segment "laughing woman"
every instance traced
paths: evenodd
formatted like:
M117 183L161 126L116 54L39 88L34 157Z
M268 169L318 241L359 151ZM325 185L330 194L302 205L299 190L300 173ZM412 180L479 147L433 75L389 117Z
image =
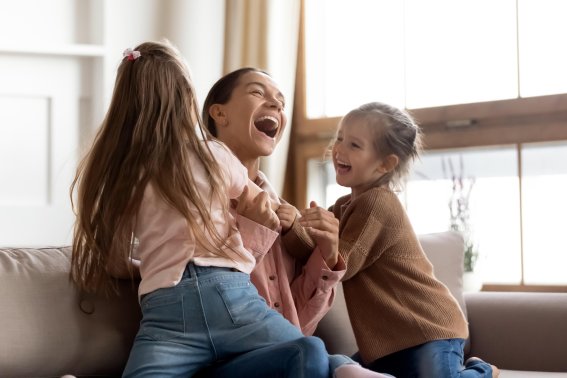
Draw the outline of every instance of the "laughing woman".
M252 281L269 306L280 313L306 335L311 335L321 319L330 308L334 298L336 286L346 271L344 261L338 253L338 221L331 212L321 208L314 210L319 212L321 221L317 228L318 232L309 236L294 220L298 211L280 198L260 170L260 157L272 155L286 127L285 98L272 78L265 72L252 68L242 68L226 75L217 81L210 90L203 107L203 122L211 134L227 145L247 169L249 178L262 188L265 192L252 201L238 203L236 207L238 226L245 243L253 243L259 229L268 228L281 233L269 251L260 259L251 275ZM280 376L286 368L286 363L280 364L287 352L292 353L287 345L281 344L264 351L258 351L240 356L222 365L216 366L206 372L206 377L234 377L235 370L248 377ZM335 377L382 377L384 376L364 369L345 356L329 356L331 372ZM298 261L288 253L285 246L293 246L296 242L308 240L311 236L316 246L306 261ZM276 227L268 216L265 204L267 200L281 205L277 211L282 227Z

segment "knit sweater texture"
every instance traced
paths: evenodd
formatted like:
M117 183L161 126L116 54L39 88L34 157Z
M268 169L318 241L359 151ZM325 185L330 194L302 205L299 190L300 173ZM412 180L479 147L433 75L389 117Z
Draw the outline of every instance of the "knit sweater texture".
M432 265L424 253L405 211L396 194L384 186L368 190L353 200L350 195L339 198L331 209L340 221L339 232L339 250L347 265L347 270L343 280L344 293L349 315L361 357L366 364L386 355L434 340L468 337L468 327L466 319L457 302L446 286L435 277Z

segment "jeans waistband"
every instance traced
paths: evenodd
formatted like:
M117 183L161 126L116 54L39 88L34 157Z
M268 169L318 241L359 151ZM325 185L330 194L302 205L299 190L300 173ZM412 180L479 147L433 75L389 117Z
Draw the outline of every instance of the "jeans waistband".
M234 268L221 267L213 266L203 266L195 265L191 260L186 266L181 279L201 276L209 273L216 272L240 272L238 269Z

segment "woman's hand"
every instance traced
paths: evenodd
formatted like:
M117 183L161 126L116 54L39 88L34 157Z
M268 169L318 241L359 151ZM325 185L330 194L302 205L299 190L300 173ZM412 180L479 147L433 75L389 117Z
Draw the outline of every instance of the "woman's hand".
M298 210L292 205L287 203L282 203L276 211L276 213L279 219L280 224L282 227L282 233L287 232L292 226L296 218Z
M272 230L276 231L280 224L278 217L274 210L272 210L272 206L268 195L264 190L255 196L249 190L248 186L246 186L237 201L235 208L236 212L241 215Z
M333 269L338 262L339 230L339 221L332 212L326 210L320 207L312 200L309 208L301 211L301 216L298 220L302 226L306 228L309 233L319 247L324 258L329 268Z

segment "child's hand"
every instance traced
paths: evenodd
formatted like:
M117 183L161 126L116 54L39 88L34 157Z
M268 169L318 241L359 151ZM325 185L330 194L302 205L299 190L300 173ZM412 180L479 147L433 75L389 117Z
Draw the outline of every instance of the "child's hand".
M297 209L293 205L285 203L281 203L276 211L276 213L279 219L280 223L282 227L282 233L287 232L292 226L294 222L297 215Z
M339 220L335 217L333 213L317 206L315 202L311 200L310 207L301 211L301 216L298 220L302 226L306 228L309 233L313 238L319 247L324 259L331 270L338 262L339 230Z
M236 212L241 215L272 230L276 231L280 223L277 215L273 209L268 194L264 191L262 191L254 197L250 192L249 188L245 187L235 206Z

